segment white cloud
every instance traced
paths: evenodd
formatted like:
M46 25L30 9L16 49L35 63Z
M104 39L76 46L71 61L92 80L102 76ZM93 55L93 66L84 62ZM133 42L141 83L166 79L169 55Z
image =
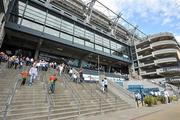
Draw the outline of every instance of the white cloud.
M180 0L97 0L100 2L111 9L117 13L122 12L123 15L121 15L131 23L135 21L132 21L138 17L138 20L141 20L147 23L155 23L163 28L167 26L173 30L171 31L176 31L180 29ZM105 14L108 15L112 16L112 13L109 12L109 13L101 6L96 3L95 8L99 10ZM140 23L141 23L141 21L137 21ZM180 36L180 31L179 34Z
M167 24L171 22L172 22L171 17L175 17L179 19L180 19L180 0L97 0L99 1L117 13L119 12L123 12L123 16L127 17L125 18L133 17L137 14L141 16L142 18L146 18L151 19L151 15L154 13L155 14L160 13L158 14L165 18L166 19L162 19L162 21L163 25ZM105 9L101 6L96 3L95 8L99 9L101 11L105 14Z

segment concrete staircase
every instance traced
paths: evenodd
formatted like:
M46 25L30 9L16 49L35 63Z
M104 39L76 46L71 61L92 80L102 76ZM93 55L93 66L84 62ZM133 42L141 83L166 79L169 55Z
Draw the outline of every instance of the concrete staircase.
M16 77L18 73L18 71L13 69L8 69L7 70L6 65L5 63L1 63L0 68L0 119L4 118L3 117L4 112L6 105L6 101L7 103L8 96L10 92L10 88L14 85L16 79L15 75Z
M50 73L41 72L38 80L34 82L33 86L21 86L17 88L11 104L8 110L7 116L7 120L72 120L76 119L80 116L94 115L107 112L131 108L129 104L114 94L110 91L107 93L102 93L99 87L96 83L84 83L78 84L73 82L67 74L58 79L56 83L56 87L55 94L47 94L48 89L47 84L48 79L50 75ZM0 86L2 83L1 91L1 95L0 99L4 99L4 103L6 103L6 99L2 96L7 96L7 88L8 84L4 81L0 81ZM12 70L7 71L12 73L11 74L4 72L8 74L1 77L5 79L4 80L8 79L13 81L14 77L18 72ZM3 119L3 116L1 114L0 119ZM12 82L13 86L15 83ZM3 84L7 84L6 86ZM4 90L3 87L4 86Z
M84 83L78 84L72 81L68 75L66 75L62 77L56 82L56 87L55 94L51 96L53 103L53 107L51 110L50 119L55 120L71 120L76 119L79 115L83 116L92 115L118 110L127 109L132 107L124 101L122 99L110 92L106 93L102 93L96 83Z
M21 87L17 89L14 97L7 115L7 120L47 120L48 118L48 104L46 100L46 89L44 88L43 75L45 74L41 73L39 77L37 79L32 86L26 86L28 85L23 86L19 86Z

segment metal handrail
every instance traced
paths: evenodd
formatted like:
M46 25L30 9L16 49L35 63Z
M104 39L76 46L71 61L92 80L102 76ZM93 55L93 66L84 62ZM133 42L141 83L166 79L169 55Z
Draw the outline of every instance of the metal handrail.
M117 85L111 81L109 81L110 84L121 91L122 92L131 98L134 99L134 94L129 92L123 88Z
M50 120L51 111L52 107L56 106L55 105L50 95L49 94L48 90L49 92L49 90L47 78L47 74L45 72L45 75L43 75L44 88L46 92L46 98L45 99L48 104L48 120Z
M108 89L108 93L109 93L114 97L115 101L114 100L115 106L114 104L115 111L117 108L116 103L117 105L118 96L114 94L114 93L109 90ZM101 87L99 83L97 86L97 88L101 90ZM102 104L103 103L100 103L101 110L102 112ZM103 98L101 98L100 97L101 101L102 102L102 99L105 101L105 99ZM107 94L107 93L106 92L106 94Z
M6 102L5 106L5 110L2 112L4 112L3 116L3 120L7 120L7 113L11 104L15 94L17 87L18 89L18 84L20 83L20 79L18 78L20 78L19 74L17 74L15 83L13 87L14 88L11 88L9 93L8 94L7 102ZM18 70L18 72L19 72L19 71Z
M63 79L63 81L66 87L67 85L71 91L71 93L73 97L73 98L76 102L78 109L78 113L80 116L81 105L80 107L81 102L78 94L75 92L74 91L71 85L69 85L69 83L65 80ZM63 78L64 77L67 79L67 75L65 74L63 74Z
M96 92L98 91L95 91L98 96L98 100L97 101L99 102L100 108L100 112L102 112L102 103L107 102L103 96L102 96L98 93ZM117 102L118 96L113 93L110 93L114 96L115 100L115 104L118 103ZM95 86L97 87L97 88L101 90L101 86L99 84ZM92 94L92 91L89 93ZM115 106L115 110L116 108L116 104ZM76 69L75 72L77 73ZM93 98L95 97L93 96L92 96ZM84 85L83 87L85 87ZM82 85L82 84L81 83L81 85ZM92 88L91 87L91 89L92 89ZM88 90L88 92L89 92L89 91ZM96 98L95 99L96 101Z
M85 91L89 93L91 96L91 97L95 98L94 97L92 94L92 87L90 91L85 89ZM85 88L85 85L83 84L79 84L84 88ZM67 76L70 80L70 76L67 75ZM99 97L98 96L98 98L99 98Z

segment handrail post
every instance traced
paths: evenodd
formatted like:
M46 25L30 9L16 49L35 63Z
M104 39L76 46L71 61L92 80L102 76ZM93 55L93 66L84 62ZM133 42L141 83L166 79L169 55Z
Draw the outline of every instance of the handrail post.
M102 113L102 102L101 98L99 99L100 103L100 113Z
M80 109L81 111L80 106L80 101L78 101L78 113L80 116Z
M117 96L115 96L115 110L117 110Z

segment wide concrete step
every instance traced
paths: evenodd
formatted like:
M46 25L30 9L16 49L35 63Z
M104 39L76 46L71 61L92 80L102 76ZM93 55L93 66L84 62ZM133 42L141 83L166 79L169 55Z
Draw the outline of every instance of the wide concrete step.
M32 104L45 103L47 101L43 100L35 100L31 99L33 100L26 100L22 101L24 100L20 101L14 101L13 100L12 105L16 105L27 104Z
M57 118L65 117L70 116L78 115L78 111L76 109L75 111L71 111L58 113L52 113L50 116L50 118L54 119Z
M19 119L28 117L29 118L33 116L42 115L47 115L48 114L48 110L44 110L46 111L35 111L23 113L9 114L8 112L8 117L7 115L8 120L19 120Z
M11 109L9 112L9 114L13 114L24 113L35 111L43 111L48 109L47 106L42 107L36 106L35 107L27 108L25 106L25 108Z
M78 116L79 115L72 115L70 116L66 116L57 118L53 118L50 120L76 120Z
M56 109L52 109L51 112L53 114L60 113L73 111L77 111L78 109L78 107L77 106L73 106L71 107L65 108L61 108L57 109L56 107Z
M48 114L44 115L36 115L28 117L22 118L18 118L18 120L48 120ZM16 119L12 119L10 120L14 120Z
M47 106L47 103L43 102L45 103L39 102L41 103L35 103L21 104L13 104L11 105L11 109L21 109L26 108L39 107L43 107Z
M37 101L38 100L45 100L46 98L46 96L26 96L28 97L18 96L20 97L16 97L12 100L17 101L22 101L33 100Z

